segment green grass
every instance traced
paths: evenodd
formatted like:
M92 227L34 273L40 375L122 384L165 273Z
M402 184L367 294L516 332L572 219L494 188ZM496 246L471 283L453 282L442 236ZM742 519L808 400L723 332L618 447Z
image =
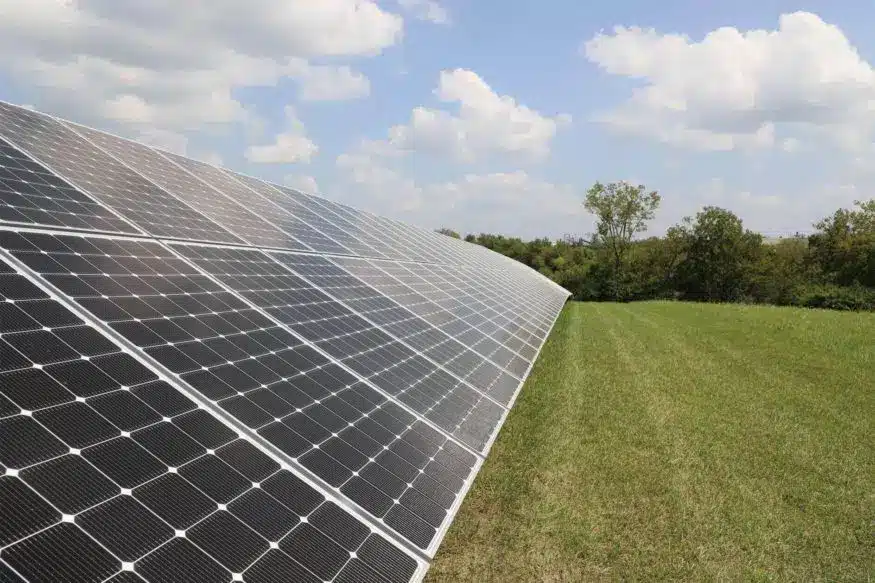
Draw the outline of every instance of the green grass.
M597 580L772 581L875 581L875 315L778 308L659 303L568 304L438 554L426 581L572 582Z

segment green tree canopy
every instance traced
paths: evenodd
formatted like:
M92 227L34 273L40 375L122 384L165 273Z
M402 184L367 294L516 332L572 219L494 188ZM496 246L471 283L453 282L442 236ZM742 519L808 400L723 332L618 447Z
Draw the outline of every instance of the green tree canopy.
M437 229L436 232L443 235L458 239L462 239L459 233L449 228L443 227L444 228Z
M622 294L621 285L624 263L628 250L635 235L646 231L648 222L653 219L661 199L656 191L647 192L645 185L633 185L624 181L607 184L597 182L587 191L584 203L585 208L596 216L597 223L596 228L598 241L608 250L613 262L614 299L620 299Z
M757 260L762 247L762 236L745 229L740 218L730 211L718 207L708 206L698 213L695 218L687 217L679 228L685 242L685 255L678 268L679 282L686 297L711 301L733 301L741 299L750 280L750 266Z

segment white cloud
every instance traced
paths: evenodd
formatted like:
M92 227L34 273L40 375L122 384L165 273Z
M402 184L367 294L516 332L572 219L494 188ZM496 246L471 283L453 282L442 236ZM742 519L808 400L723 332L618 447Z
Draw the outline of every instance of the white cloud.
M319 194L320 190L316 180L313 176L298 174L292 174L285 176L283 181L285 185L308 194Z
M370 82L364 75L345 66L314 66L303 60L292 60L286 69L289 75L295 78L300 86L299 98L303 101L339 101L364 98L370 95Z
M450 24L450 19L449 14L445 7L433 0L397 0L399 6L419 19L431 22L435 24Z
M468 174L457 180L429 186L424 190L429 202L429 213L424 217L431 217L433 223L439 218L450 226L468 233L490 232L527 237L534 237L564 233L582 233L587 230L591 221L586 218L582 203L582 193L570 186L556 184L538 179L521 170L511 172L482 174ZM433 205L442 208L441 214L432 211Z
M342 171L344 176L353 186L347 195L348 201L357 206L367 206L368 210L378 213L382 211L391 214L401 212L408 212L421 208L423 203L422 190L412 179L405 176L402 172L390 167L391 159L398 152L385 147L382 142L364 142L355 152L340 155L336 161L337 168ZM357 205L356 200L362 197L367 197L368 205ZM385 157L380 156L380 150L384 150Z
M388 141L393 147L404 150L419 150L440 153L464 162L473 162L491 155L513 155L533 160L542 160L549 155L550 145L558 130L570 122L570 116L564 114L553 117L546 116L517 102L513 97L496 93L478 74L468 70L442 71L435 94L443 103L458 104L458 114L422 106L415 108L408 123L390 128Z
M286 122L286 130L276 135L272 144L250 146L245 152L245 156L249 161L262 164L276 164L309 163L314 155L318 152L318 146L305 135L303 124L298 120L293 106L287 106L285 110Z
M242 87L275 86L284 76L298 79L303 99L344 99L368 94L367 79L343 66L309 66L311 58L373 56L401 39L403 19L383 9L373 0L255 0L243 4L234 0L193 0L180 10L178 1L94 0L75 2L52 0L0 0L0 69L22 86L40 90L37 106L87 123L108 117L126 126L181 132L216 124L247 123L253 121L234 93Z
M136 141L177 154L184 156L187 154L189 139L181 134L165 130L144 128L136 135Z
M222 166L224 161L221 155L217 152L212 151L208 151L199 154L194 157L208 164L215 166Z
M798 151L802 138L813 142L827 137L847 149L858 149L870 144L875 124L875 71L859 54L839 28L806 11L781 15L777 30L740 31L730 26L714 30L698 42L677 34L661 34L652 29L616 27L611 34L598 34L582 45L585 56L609 74L643 81L626 103L596 118L622 131L651 136L663 142L704 150L725 150L780 147L786 151Z
M442 102L458 104L458 113L422 107L414 108L409 124L391 127L385 140L364 140L351 150L337 158L336 165L347 184L342 188L349 203L429 226L449 225L461 229L480 230L509 228L518 233L535 233L538 225L551 224L547 231L554 232L558 223L568 224L579 211L579 201L569 187L560 187L534 178L520 170L502 173L470 172L458 180L422 182L408 171L422 168L412 155L416 153L439 154L431 157L429 165L442 159L447 162L473 164L489 161L525 162L542 160L549 155L551 143L558 129L571 121L567 115L549 117L518 103L513 97L498 94L473 71L458 69L442 72L434 93ZM367 197L366 206L357 199Z
M420 182L393 166L397 159L373 157L362 152L374 147L366 144L356 153L339 156L337 167L344 172L348 182L337 189L348 203L429 228L448 227L468 233L492 232L529 237L584 232L590 227L582 206L582 194L571 186L554 184L534 177L522 170L481 174L469 173L455 180L428 182Z

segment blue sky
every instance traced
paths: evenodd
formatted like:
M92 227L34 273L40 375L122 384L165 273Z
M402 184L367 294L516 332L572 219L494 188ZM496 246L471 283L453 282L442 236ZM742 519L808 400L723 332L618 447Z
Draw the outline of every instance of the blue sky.
M207 160L425 226L551 237L590 231L593 223L580 206L586 188L595 181L633 180L661 192L664 203L652 229L657 233L709 203L735 210L750 227L770 234L810 230L813 221L872 193L875 120L875 43L871 35L875 6L868 2L792 2L618 1L610 2L459 0L258 0L248 5L228 0L192 1L185 12L168 0L143 5L132 0L0 0L0 97Z

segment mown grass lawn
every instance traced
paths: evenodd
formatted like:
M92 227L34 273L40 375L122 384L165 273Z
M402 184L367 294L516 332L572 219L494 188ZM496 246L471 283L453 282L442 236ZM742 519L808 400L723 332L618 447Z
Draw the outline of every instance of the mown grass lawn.
M439 551L426 581L589 581L593 580L778 581L875 581L875 315L777 308L660 303L630 304L568 304L500 436Z

